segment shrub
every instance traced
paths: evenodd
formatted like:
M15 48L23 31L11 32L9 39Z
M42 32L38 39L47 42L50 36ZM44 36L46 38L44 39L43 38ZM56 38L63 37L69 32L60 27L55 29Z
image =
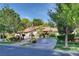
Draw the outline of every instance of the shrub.
M49 34L49 37L55 37L57 36L53 33Z
M68 41L74 41L75 34L68 34ZM59 39L57 40L61 40L64 41L65 39L65 35L60 35L56 37Z
M15 39L15 37L6 38L10 41L14 41Z
M32 43L36 43L36 40L32 40Z
M76 37L79 37L79 33L78 34L77 32Z
M58 40L62 40L62 42L65 38L65 35L59 35L57 36Z
M75 34L68 34L68 40L70 41L74 41Z
M7 41L16 42L21 40L19 36L10 36L6 38Z
M37 40L36 40L35 36L32 36L31 41L31 43L36 43Z

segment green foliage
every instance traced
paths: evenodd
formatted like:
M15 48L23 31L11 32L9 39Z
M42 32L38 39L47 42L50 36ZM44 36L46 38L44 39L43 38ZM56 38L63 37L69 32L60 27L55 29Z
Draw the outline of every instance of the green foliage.
M56 11L54 13L51 9L48 13L51 19L51 21L55 22L58 28L59 33L64 34L66 32L66 28L68 33L72 33L76 27L78 23L79 19L78 15L79 17L79 6L78 8L79 4L68 4L62 3L64 4L56 4L57 6ZM73 26L73 24L74 24L74 25Z
M57 26L56 25L54 21L53 23L51 20L48 20L48 26L53 27Z
M55 33L51 33L50 32L49 37L56 37L56 34Z
M64 41L65 39L65 35L60 35L56 37L59 39L57 40L61 40Z
M63 42L59 41L58 41L56 46L55 49L55 50L59 50L72 51L79 51L79 42L69 42L69 47L68 48L64 48L64 43L66 42L62 41Z
M75 34L68 34L68 40L70 41L74 41ZM58 40L60 40L64 41L65 39L65 35L64 35L60 34L62 35L57 36Z
M22 26L25 28L32 26L31 25L31 23L29 19L25 18L24 17L21 21Z
M36 39L34 39L30 42L32 43L36 43Z
M79 33L78 34L77 32L76 37L79 37Z
M36 39L34 35L33 34L32 32L31 35L31 43L36 43Z
M14 32L18 31L19 24L20 22L20 18L19 14L14 11L15 10L8 8L10 7L5 7L1 9L0 12L0 32Z
M16 42L21 40L20 36L14 36L10 34L11 35L7 36L6 40L9 42Z
M43 25L43 21L40 19L33 19L32 23L34 27L35 26Z

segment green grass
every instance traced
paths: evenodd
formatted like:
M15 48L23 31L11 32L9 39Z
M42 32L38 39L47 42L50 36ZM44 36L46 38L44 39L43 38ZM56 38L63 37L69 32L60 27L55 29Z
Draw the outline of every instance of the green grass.
M0 44L13 44L15 42L0 42Z
M65 42L57 42L57 44L55 48L57 50L68 50L75 51L79 51L79 41L78 43L74 42L70 42L68 43L69 47L68 48L64 48L64 46Z

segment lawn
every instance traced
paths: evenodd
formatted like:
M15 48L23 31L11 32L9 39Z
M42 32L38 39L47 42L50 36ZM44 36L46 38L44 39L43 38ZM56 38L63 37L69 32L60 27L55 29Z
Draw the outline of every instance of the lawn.
M10 45L16 43L14 42L0 42L0 45Z
M79 51L79 42L70 42L68 43L69 47L68 48L64 48L64 43L66 42L62 41L64 42L57 42L57 46L56 44L55 50L61 50L74 51Z

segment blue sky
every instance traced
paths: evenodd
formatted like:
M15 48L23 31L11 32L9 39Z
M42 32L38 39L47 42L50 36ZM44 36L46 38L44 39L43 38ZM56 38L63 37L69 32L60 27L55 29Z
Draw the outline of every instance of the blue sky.
M47 3L16 3L12 4L14 3L10 4L12 3L9 4L10 8L14 9L17 13L19 13L21 18L29 18L31 20L34 18L39 18L45 21L47 21L49 18L48 14L47 14L49 9L53 9L51 10L55 11L56 5L55 4ZM7 5L5 4L0 4L0 9L3 5Z

